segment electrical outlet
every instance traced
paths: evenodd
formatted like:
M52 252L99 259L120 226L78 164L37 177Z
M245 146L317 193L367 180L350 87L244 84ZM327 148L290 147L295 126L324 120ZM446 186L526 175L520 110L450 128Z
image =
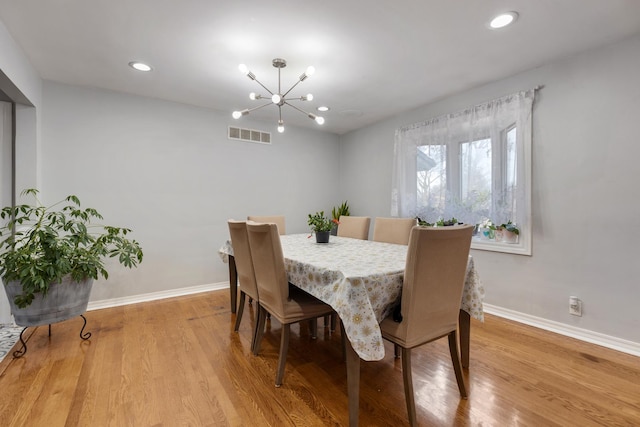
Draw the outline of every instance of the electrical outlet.
M582 316L582 302L578 297L572 296L570 297L569 306L569 313L572 315L578 316Z

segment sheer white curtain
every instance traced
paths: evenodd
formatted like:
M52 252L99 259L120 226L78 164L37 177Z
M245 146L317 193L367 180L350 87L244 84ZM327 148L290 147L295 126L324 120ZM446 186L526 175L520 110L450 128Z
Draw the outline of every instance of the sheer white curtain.
M523 227L530 223L530 177L531 117L535 89L516 93L451 114L435 118L396 130L395 138L392 186L392 215L403 217L418 217L429 222L434 222L441 218L446 220L454 217L460 221L473 224L489 219L498 224L511 221Z

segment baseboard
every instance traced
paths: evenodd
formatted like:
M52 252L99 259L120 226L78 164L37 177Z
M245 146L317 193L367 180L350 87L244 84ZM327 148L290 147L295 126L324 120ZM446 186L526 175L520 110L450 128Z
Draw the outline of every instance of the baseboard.
M554 321L503 308L485 303L483 304L484 312L518 322L581 340L587 342L630 354L636 356L640 356L640 343L630 341L580 328Z
M157 300L211 291L229 288L229 283L228 281L222 282L175 289L125 297L94 301L90 301L86 311L102 309L119 306Z

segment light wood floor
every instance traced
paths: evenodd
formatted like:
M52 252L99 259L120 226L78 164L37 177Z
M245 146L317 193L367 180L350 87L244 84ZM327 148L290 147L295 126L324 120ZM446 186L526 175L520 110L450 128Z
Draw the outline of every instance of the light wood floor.
M265 335L260 356L250 355L250 325L247 310L239 333L232 332L235 316L230 313L228 291L215 292L88 312L88 329L93 335L86 343L78 337L82 322L80 318L53 325L50 339L46 326L30 330L27 355L17 360L8 355L0 365L0 426L290 426L344 426L348 424L345 365L342 359L340 335L321 328L318 340L310 340L308 326L293 327L283 387L273 387L281 326L274 320ZM484 324L471 320L471 365L466 374L470 392L469 400L460 400L445 338L421 348L413 353L414 379L419 425L429 426L640 426L640 358L588 344L488 315ZM360 417L360 426L408 426L399 360L393 358L393 347L387 343L387 355L383 361L362 363Z

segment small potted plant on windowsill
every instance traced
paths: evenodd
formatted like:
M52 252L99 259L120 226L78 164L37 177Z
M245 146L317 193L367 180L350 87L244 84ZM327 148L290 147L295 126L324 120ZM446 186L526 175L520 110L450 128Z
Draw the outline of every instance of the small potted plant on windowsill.
M510 243L518 243L519 232L520 232L518 227L510 221L506 222L496 227L495 234L495 239L497 242Z
M321 211L314 214L308 214L308 225L311 227L312 233L315 233L317 243L328 243L330 234L332 228L335 224L339 224L339 221L335 219L330 219L324 216L324 211Z
M477 234L479 235L481 240L494 240L496 227L490 219L485 219L477 226L478 230Z

